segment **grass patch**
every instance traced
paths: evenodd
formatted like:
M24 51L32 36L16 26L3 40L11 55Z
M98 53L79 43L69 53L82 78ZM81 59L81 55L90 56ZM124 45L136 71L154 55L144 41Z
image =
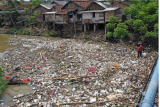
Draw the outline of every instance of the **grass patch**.
M2 68L0 66L0 95L1 95L7 86L8 82L9 81L7 81L2 78L3 74Z

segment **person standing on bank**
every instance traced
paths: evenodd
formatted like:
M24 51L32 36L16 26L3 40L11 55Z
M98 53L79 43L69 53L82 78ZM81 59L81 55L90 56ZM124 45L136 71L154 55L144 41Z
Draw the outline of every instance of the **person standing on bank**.
M141 44L138 48L138 58L141 57L142 57L142 46Z

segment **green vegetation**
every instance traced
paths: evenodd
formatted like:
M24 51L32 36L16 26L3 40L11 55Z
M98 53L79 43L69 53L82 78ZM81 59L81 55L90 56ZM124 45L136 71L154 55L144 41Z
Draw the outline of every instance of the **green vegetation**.
M107 32L106 36L109 38L113 37L114 30L116 27L117 23L116 23L118 19L114 16L110 16L109 18L109 22L106 26L107 28Z
M114 30L113 37L116 37L114 38L118 37L123 38L127 38L129 35L129 33L127 29L128 27L123 23L119 23L115 29Z
M84 37L85 38L87 38L89 36L85 34Z
M132 19L131 19L127 21L127 25L131 28L133 28L133 32L138 34L139 36L139 38L143 36L146 37L151 37L153 39L158 38L158 30L155 29L158 29L158 0L149 0L151 1L145 0L131 0L129 1L133 4L132 5L124 9L124 11L126 15L132 15Z
M131 5L128 7L124 8L125 15L131 15L131 19L127 20L123 23L117 20L115 16L110 16L109 19L109 23L106 25L107 31L106 37L111 38L121 38L125 39L131 37L129 36L134 36L135 39L138 40L146 41L151 43L152 42L155 44L158 43L158 0L130 0ZM156 43L155 42L156 40Z
M48 31L48 33L50 36L54 36L56 34L52 31Z
M2 78L3 74L3 71L1 67L0 68L0 94L2 94L8 83L7 81Z

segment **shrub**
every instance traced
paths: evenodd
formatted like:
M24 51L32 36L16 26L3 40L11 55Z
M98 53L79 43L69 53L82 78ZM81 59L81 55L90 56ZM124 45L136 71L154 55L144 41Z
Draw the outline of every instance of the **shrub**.
M22 35L30 35L31 34L29 28L22 28L18 30L17 33L17 34Z
M54 32L50 31L47 33L51 36L54 36L56 34Z
M85 34L84 37L85 38L87 38L89 36Z
M5 31L5 34L14 34L14 31L15 33L17 29L15 28L7 31Z
M51 36L47 33L44 35L47 37Z
M107 27L107 31L114 31L115 25L116 24L109 23L105 26Z
M106 36L110 38L111 37L113 37L113 33L112 32L108 32Z

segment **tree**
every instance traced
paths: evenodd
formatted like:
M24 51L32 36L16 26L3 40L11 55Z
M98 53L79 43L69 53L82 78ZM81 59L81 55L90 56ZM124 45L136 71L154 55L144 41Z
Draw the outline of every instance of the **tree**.
M111 23L109 23L106 25L108 33L109 31L113 32L115 27L115 24Z
M139 32L141 30L139 28L144 25L143 21L139 19L135 20L134 20L133 24L133 28L135 32Z
M110 23L114 23L118 20L117 17L113 16L111 16L110 15L109 20Z
M114 4L114 0L108 0L106 1L110 2L111 6L112 5Z
M130 31L130 33L133 26L133 21L135 20L132 19L128 19L130 20L127 20L126 19L125 24L129 26Z
M119 23L115 29L114 30L113 37L117 38L121 37L119 38L127 38L129 35L129 31L128 33L127 26L123 23Z
M113 38L113 33L111 32L107 32L107 37L111 38L112 36Z
M36 0L32 0L30 4L29 2L28 6L30 7L29 11L30 9L30 15L32 15L33 11L33 9L39 5L40 3Z
M153 34L158 34L158 31L154 31L154 27L158 22L158 0L130 0L130 4L131 3L133 4L128 7L124 9L125 15L126 15L130 14L132 17L133 18L127 21L126 22L126 23L129 27L131 30L133 27L134 33L139 33L139 37L142 36L150 37L153 32L155 33ZM153 39L154 38L158 36L153 35Z
M116 26L116 22L118 19L114 16L110 16L109 18L109 22L106 26L107 30L107 32L106 36L110 38L113 37L113 33Z
M22 4L20 1L16 0L10 1L12 0L5 0L7 1L3 2L5 4L2 4L7 6L8 7L2 10L7 11L1 15L5 16L4 17L5 21L4 23L8 23L7 22L11 21L14 26L16 26L15 22L16 23L20 18L19 17L17 21L17 16L18 18L20 14L16 8L18 6Z

